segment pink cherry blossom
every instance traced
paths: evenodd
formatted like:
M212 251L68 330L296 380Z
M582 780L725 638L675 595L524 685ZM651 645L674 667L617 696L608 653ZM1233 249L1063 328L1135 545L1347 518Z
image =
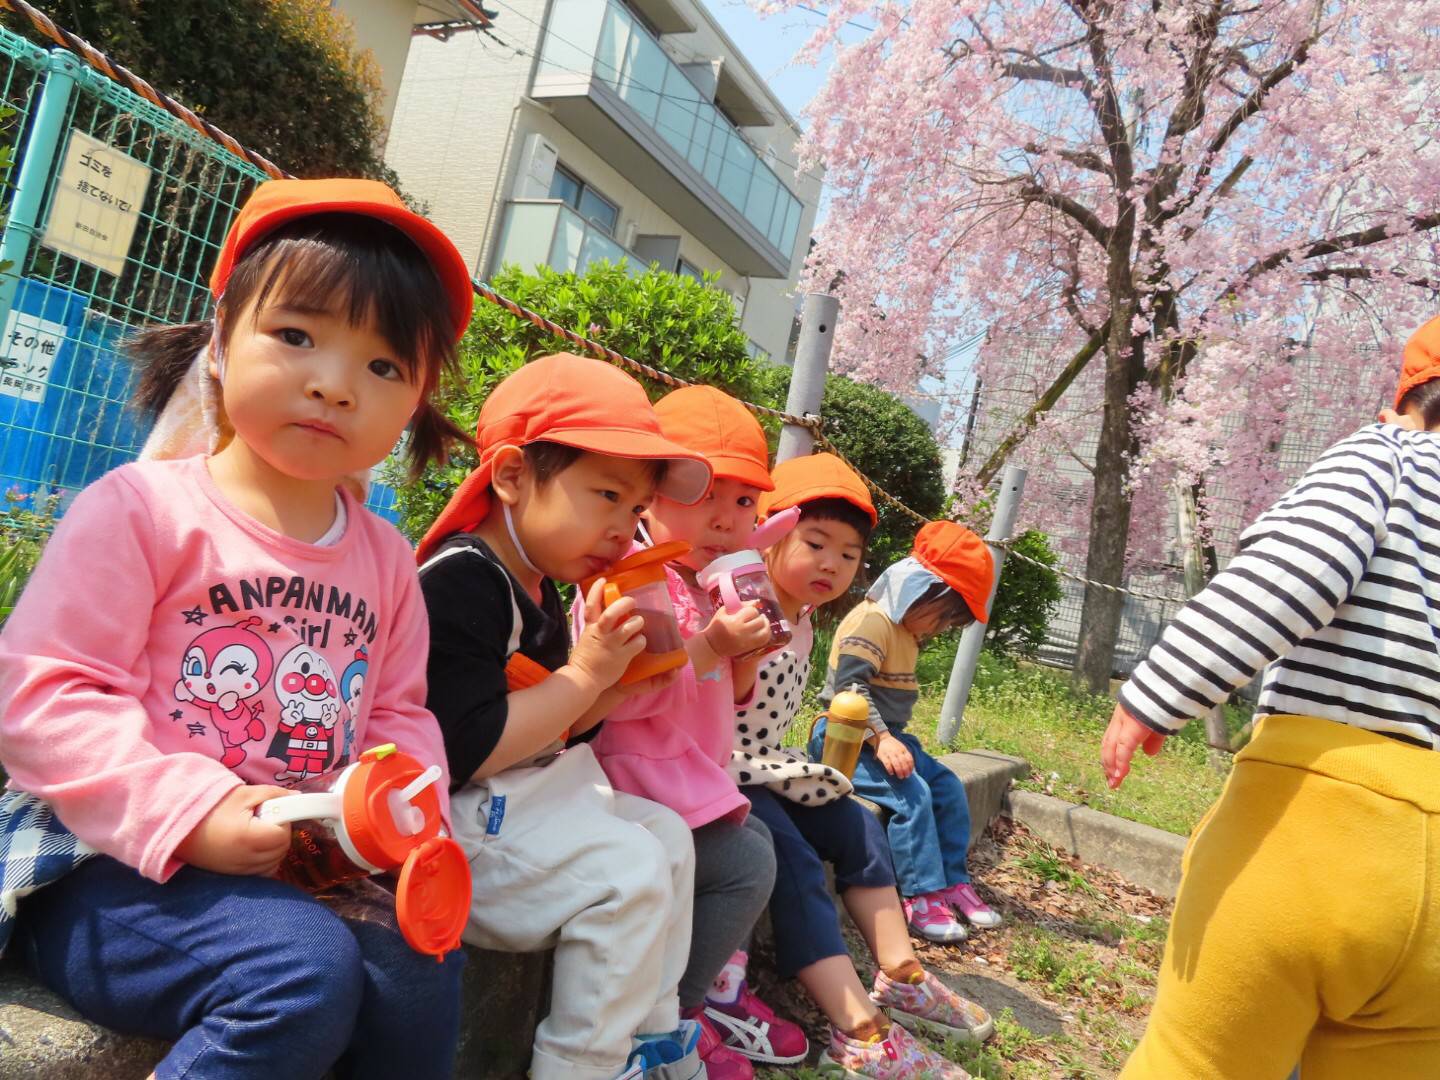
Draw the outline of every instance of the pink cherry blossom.
M1275 457L1287 428L1317 424L1334 438L1373 418L1398 370L1401 341L1435 310L1440 216L1440 46L1431 4L1394 0L834 0L800 59L835 53L827 82L809 107L801 165L824 168L832 200L807 270L808 287L834 287L843 302L833 355L837 369L896 390L911 389L958 340L984 332L978 374L987 387L1005 383L1018 341L1046 349L1043 377L1025 391L1037 401L1093 335L1100 347L1053 408L1020 429L1014 459L1035 464L1076 453L1096 468L1085 484L1032 467L1026 524L1085 523L1088 576L1119 583L1126 570L1174 560L1165 547L1176 487L1200 489L1201 529L1214 536L1218 515L1252 516L1288 478ZM1095 636L1086 679L1096 686L1109 660L1118 610L1106 594L1091 590L1085 622ZM801 0L765 0L756 8L783 13ZM993 460L966 488L991 480L1001 462ZM856 41L855 24L876 28Z

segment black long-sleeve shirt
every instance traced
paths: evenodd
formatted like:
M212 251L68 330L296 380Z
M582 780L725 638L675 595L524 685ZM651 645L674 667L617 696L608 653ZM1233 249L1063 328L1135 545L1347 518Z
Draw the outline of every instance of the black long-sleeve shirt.
M490 756L502 735L508 716L505 664L516 649L553 672L567 661L570 643L563 605L555 585L547 579L541 585L541 605L537 605L482 540L463 532L446 540L421 570L421 586L430 622L430 648L427 669L427 706L440 722L453 788L462 786Z

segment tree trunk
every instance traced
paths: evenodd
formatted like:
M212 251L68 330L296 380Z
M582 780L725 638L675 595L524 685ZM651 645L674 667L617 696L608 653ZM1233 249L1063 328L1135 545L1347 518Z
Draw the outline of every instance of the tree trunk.
M1121 275L1112 274L1112 315L1106 349L1106 371L1102 425L1096 453L1094 486L1085 577L1094 581L1120 586L1123 578L1131 511L1128 477L1129 460L1134 448L1129 399L1144 371L1143 340L1131 337L1130 329L1135 300L1127 262ZM1087 584L1083 605L1080 636L1072 679L1075 685L1093 694L1108 694L1123 603L1122 594Z
M1175 490L1176 519L1178 540L1183 559L1185 596L1193 596L1204 588L1210 576L1210 567L1198 528L1198 491L1195 485L1178 483ZM1221 705L1208 710L1204 715L1208 748L1207 759L1210 767L1222 772L1227 768L1227 758L1230 752L1230 740Z

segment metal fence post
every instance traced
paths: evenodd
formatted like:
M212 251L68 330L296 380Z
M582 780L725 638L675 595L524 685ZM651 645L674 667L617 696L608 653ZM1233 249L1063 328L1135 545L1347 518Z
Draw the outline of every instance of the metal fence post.
M800 333L793 366L786 407L787 412L800 416L818 415L825 385L825 379L839 305L838 299L830 294L810 292L803 299ZM787 424L781 430L775 463L811 453L814 436L808 428Z
M78 74L84 65L70 52L57 48L49 53L48 72L28 137L19 152L19 170L13 198L0 241L0 262L5 267L0 274L0 329L6 324L31 245L38 232L38 220L48 189L55 157L64 135L64 128Z
M938 740L943 745L949 743L957 734L961 718L967 703L986 630L986 625L976 622L964 629L957 651L941 712L938 728ZM1006 467L1001 480L996 506L986 540L991 543L991 551L994 558L994 578L987 603L987 614L992 609L1006 555L1004 549L996 547L993 542L1010 539L1015 524L1027 474L1024 469L1011 465Z

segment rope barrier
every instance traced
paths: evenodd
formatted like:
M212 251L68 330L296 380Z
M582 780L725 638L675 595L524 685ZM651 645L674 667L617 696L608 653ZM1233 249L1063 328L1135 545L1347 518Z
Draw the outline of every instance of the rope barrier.
M292 175L112 59L101 50L57 24L25 0L0 0L0 8L25 17L39 33L83 59L96 71L172 115L202 135L276 179L294 179ZM471 280L475 294L542 329L613 363L673 389L704 384L689 380L627 356L591 338L568 329L506 297L481 282ZM854 471L875 496L921 526L931 520L895 497L856 467L822 431L820 416L801 416L737 398L743 406L752 412L809 430L817 446L839 458ZM1069 579L1115 593L1171 603L1185 603L1182 599L1122 588L1048 565L1014 549L1015 538L992 543L1016 558ZM590 334L601 328L591 323Z

